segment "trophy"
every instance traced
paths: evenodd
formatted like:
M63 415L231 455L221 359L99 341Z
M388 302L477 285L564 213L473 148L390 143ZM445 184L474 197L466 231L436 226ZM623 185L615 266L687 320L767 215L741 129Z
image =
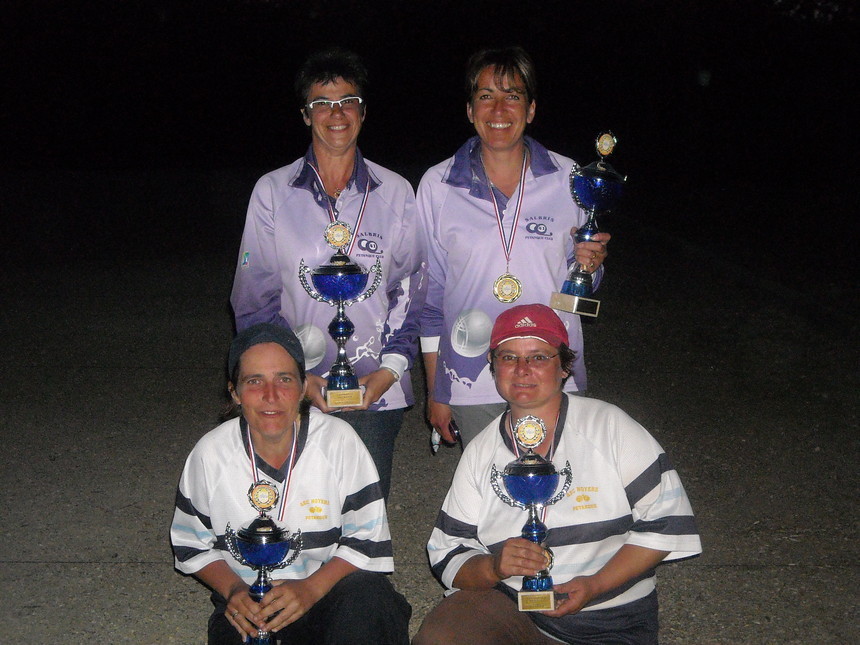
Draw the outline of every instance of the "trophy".
M329 372L326 389L326 403L331 408L360 406L363 401L363 392L346 355L345 345L356 329L345 313L346 307L365 300L373 294L382 280L382 270L379 258L369 271L375 273L374 281L366 291L369 272L349 258L345 251L353 236L346 222L335 221L326 228L325 239L336 252L328 262L312 270L301 259L299 271L299 280L305 291L316 300L337 307L336 314L327 329L337 345L337 357ZM312 285L308 284L307 273L311 274Z
M620 198L626 178L615 171L606 159L612 152L618 141L611 132L600 133L596 143L596 149L600 159L583 168L575 162L570 176L570 190L575 202L588 213L588 218L585 224L578 229L574 237L576 243L590 241L599 231L596 218L598 213L603 214L610 212L615 206ZM600 301L592 298L593 288L592 274L585 267L574 261L559 292L554 292L551 297L550 306L558 310L593 317L598 316Z
M539 516L540 510L563 499L569 488L573 477L569 461L559 473L551 463L533 451L546 437L546 429L542 419L529 415L517 421L514 430L515 442L527 452L516 460L509 463L500 474L493 465L491 473L491 485L497 496L505 503L528 511L528 518L521 531L521 537L545 547L547 566L534 576L524 576L521 589L518 594L519 611L546 611L555 609L555 597L552 578L549 572L553 562L553 552L544 545L548 529ZM564 484L556 494L560 474L565 476ZM506 494L502 489L499 480L503 483Z
M248 497L251 504L259 513L258 517L242 525L238 532L234 531L228 522L226 529L225 539L229 552L242 565L258 570L257 580L250 586L249 594L256 602L260 602L265 594L272 589L269 572L289 566L297 558L303 548L300 529L291 535L287 530L279 525L265 513L277 504L279 496L277 489L269 482L263 480L254 483L248 491ZM258 635L250 639L251 645L275 645L268 631L258 630Z

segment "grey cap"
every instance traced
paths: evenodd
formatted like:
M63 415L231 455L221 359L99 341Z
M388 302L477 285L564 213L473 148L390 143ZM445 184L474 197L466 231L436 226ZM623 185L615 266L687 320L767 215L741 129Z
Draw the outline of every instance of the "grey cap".
M258 323L238 333L231 344L228 356L228 374L231 379L242 354L254 345L271 342L279 344L289 353L299 366L300 374L304 379L305 366L303 349L299 340L293 331L289 328L269 323Z

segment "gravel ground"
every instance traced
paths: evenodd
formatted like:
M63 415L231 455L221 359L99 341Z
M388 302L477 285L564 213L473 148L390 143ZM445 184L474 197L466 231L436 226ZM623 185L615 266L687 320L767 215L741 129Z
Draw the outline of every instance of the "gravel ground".
M194 205L207 212L191 235L175 226L130 227L127 239L70 234L69 244L38 244L6 264L0 325L5 342L0 383L4 397L1 506L0 584L5 590L0 619L4 643L204 643L208 594L197 582L173 572L168 535L175 485L185 457L197 438L213 426L224 402L222 362L232 330L227 303L243 204L250 186L243 178L224 175L183 181L111 176L101 202L92 205L108 228L122 218L144 218ZM827 302L762 279L752 264L719 262L709 250L662 236L632 219L616 219L607 227L614 235L599 319L585 328L591 395L620 405L654 433L679 470L697 514L705 551L700 558L659 567L663 643L850 643L860 634L858 599L858 364L856 301ZM424 544L458 458L455 449L429 455L422 405L414 406L398 439L390 515L398 569L393 580L413 605L413 631L442 592L425 565ZM35 214L49 228L51 203L41 202ZM207 190L201 207L182 187ZM34 266L49 251L58 260L47 268ZM146 207L135 205L133 195L146 195Z

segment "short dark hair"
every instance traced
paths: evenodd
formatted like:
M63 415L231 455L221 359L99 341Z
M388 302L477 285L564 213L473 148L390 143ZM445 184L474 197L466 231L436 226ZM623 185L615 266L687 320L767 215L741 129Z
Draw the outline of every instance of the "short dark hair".
M566 372L567 376L562 379L562 388L573 373L573 364L577 354L565 344L561 344L558 348L559 357L562 370ZM493 377L495 377L495 371L492 359L496 354L496 350L490 350L489 357L490 372Z
M358 55L351 51L337 47L332 47L312 53L305 61L298 71L295 82L295 91L302 107L306 104L311 86L316 83L326 84L335 81L338 77L354 85L357 93L363 98L368 84L368 77L367 70Z
M483 70L488 67L495 67L495 83L501 88L506 79L519 75L525 85L526 97L528 104L535 100L537 85L536 72L533 60L525 50L518 46L490 49L484 49L473 54L468 61L466 71L466 82L467 102L470 102L477 89L478 78Z

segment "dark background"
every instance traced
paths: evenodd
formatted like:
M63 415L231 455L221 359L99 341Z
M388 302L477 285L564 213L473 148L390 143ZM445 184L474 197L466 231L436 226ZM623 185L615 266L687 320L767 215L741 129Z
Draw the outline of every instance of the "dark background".
M673 242L699 244L728 263L836 303L852 293L856 234L856 165L857 24L852 6L841 2L759 0L707 2L628 1L461 2L194 0L65 2L7 1L0 12L4 35L0 57L5 88L0 111L0 143L3 163L2 202L7 257L36 264L123 256L143 249L179 253L201 248L235 254L247 199L256 177L303 154L309 140L291 87L296 68L311 50L336 43L358 51L370 69L368 116L359 145L367 156L417 182L425 168L449 156L472 131L464 116L463 67L468 54L483 46L521 44L535 57L539 76L537 116L530 133L549 148L587 163L595 157L592 144L598 131L611 128L620 141L611 163L630 178L620 216L660 232L654 252L670 253ZM612 232L620 227L606 220L602 226Z

